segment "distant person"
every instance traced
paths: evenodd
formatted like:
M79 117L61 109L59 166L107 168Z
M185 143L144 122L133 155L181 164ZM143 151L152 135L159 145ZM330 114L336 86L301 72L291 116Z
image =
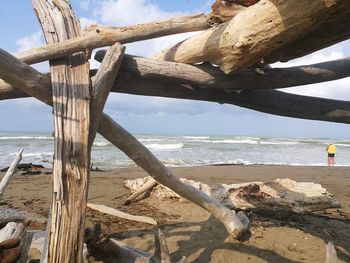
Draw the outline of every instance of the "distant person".
M336 146L332 143L330 143L327 148L328 156L328 166L330 166L335 164L335 158L334 160L336 150Z

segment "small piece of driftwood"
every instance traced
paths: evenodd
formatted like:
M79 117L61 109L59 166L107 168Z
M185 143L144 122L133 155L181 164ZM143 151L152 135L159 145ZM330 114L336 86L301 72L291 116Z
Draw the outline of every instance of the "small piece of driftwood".
M123 202L124 205L128 205L129 204L134 200L141 195L145 194L158 184L154 179L150 177L149 181L147 183L143 184L143 187L142 187L134 193Z
M259 209L292 211L298 213L317 211L332 208L340 207L340 203L324 188L319 184L311 182L297 182L290 179L277 179L271 182L256 182L237 184L220 184L212 187L203 183L181 178L180 180L202 191L218 200L227 207L245 210L259 210ZM161 198L180 198L180 196L163 185L158 185L152 190L152 195ZM147 177L133 180L126 180L126 187L134 191L141 189L147 184L149 179Z
M129 220L145 223L153 225L157 225L158 223L153 218L145 216L137 216L129 214L126 213L113 208L102 205L101 205L89 203L87 205L88 208L104 213L114 216L122 218Z
M15 238L20 238L22 235L24 231L24 226L22 223L10 222L8 223L7 223L5 227L0 230L0 242L2 242L8 239Z
M1 198L6 188L15 172L17 166L20 161L21 161L22 157L23 149L21 149L21 150L17 155L15 159L11 164L2 180L1 179L0 186L0 198Z

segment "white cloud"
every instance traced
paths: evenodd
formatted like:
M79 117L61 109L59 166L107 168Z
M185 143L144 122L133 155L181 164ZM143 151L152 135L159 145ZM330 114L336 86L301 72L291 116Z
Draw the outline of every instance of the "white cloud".
M35 32L28 36L25 36L16 40L16 44L18 47L17 52L20 52L28 50L33 48L36 47L44 45L44 41L42 32L41 30L36 32Z
M144 0L106 0L99 2L94 11L94 15L97 19L106 24L111 25L116 25L121 26L130 25L152 21L158 20L180 15L182 12L167 12L160 9L157 5L153 4L148 1Z
M84 28L89 26L93 24L97 24L97 21L95 19L91 19L84 17L80 17L79 19L81 26L81 28Z
M282 89L282 91L302 95L318 97L334 99L341 100L350 100L350 78L345 78L339 80L296 87L286 89ZM347 50L350 46L350 42L343 42L324 49L318 51L306 56L296 59L290 61L285 63L276 63L271 66L276 67L290 67L295 66L312 64L334 60L343 58L349 56L350 54L347 54Z

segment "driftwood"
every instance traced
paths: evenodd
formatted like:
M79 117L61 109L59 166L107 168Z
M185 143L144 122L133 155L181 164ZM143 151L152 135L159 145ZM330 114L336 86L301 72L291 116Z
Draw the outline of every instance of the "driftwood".
M134 190L134 193L123 202L124 205L128 205L129 204L134 200L141 195L145 194L158 184L153 178L149 178L149 179L146 183L142 183L142 187L141 187L136 190Z
M345 123L350 123L350 103L343 101L312 97L296 95L273 90L269 91L258 91L248 90L237 93L224 91L220 89L208 88L200 88L201 86L210 87L210 75L206 77L207 86L202 82L190 84L185 82L191 79L183 70L176 71L176 67L170 66L172 79L154 79L154 73L158 70L150 68L148 71L141 71L146 67L140 67L140 73L137 73L136 63L150 62L146 59L133 58L125 56L124 60L128 61L125 67L123 62L122 68L128 68L126 72L121 70L120 75L114 84L112 91L137 95L156 96L197 100L231 104L255 110L272 114L297 118ZM314 80L319 79L315 82L341 78L349 75L349 59L336 61L323 63L313 65L288 69L280 69L280 73L276 72L278 78L274 76L275 69L269 70L267 75L263 75L254 73L247 73L245 78L250 84L249 79L255 82L250 85L259 87L260 83L267 83L260 88L266 88L270 82L272 87L279 88L283 87L283 79L287 79L285 84L294 85L302 84L305 79L312 81L313 72L318 72ZM50 94L50 80L48 76L41 74L41 78L34 72L13 60L7 62L6 56L1 56L4 63L3 69L16 70L23 68L19 73L6 77L8 82L15 83L14 88L10 85L6 83L0 84L0 99L4 99L22 97L28 97L28 94L21 90L22 83L18 83L17 76L24 77L31 73L32 79L28 79L25 83L28 87L32 87L34 81L36 84L36 89L31 89L31 95L36 96L40 98L42 92ZM230 87L229 75L227 80L221 80L227 84L218 84L219 86ZM188 70L195 67L187 65L183 69ZM215 77L225 75L222 73L218 73ZM191 70L191 72L198 72L198 70ZM193 77L195 81L198 74ZM294 76L289 81L289 76ZM245 87L242 80L242 88ZM236 85L232 84L234 90ZM182 79L178 78L183 75ZM269 80L269 76L273 77ZM276 85L272 83L280 83Z
M158 226L154 228L155 250L153 254L134 248L128 246L123 243L103 235L100 225L95 225L95 227L86 229L85 234L85 241L87 245L88 250L88 254L98 260L103 260L103 262L120 262L131 263L135 262L146 263L171 263L169 253L164 235ZM176 262L183 262L184 259Z
M117 42L124 44L169 35L181 33L197 31L209 28L211 26L206 22L206 17L202 14L196 14L191 16L186 16L174 18L167 20L148 23L127 27L109 27L97 25L92 25L82 32L82 35L57 43L50 43L42 47L35 48L24 52L19 53L16 55L19 59L28 64L32 64L44 61L63 57L76 52L89 50L100 47L112 45Z
M251 211L258 210L277 210L292 211L298 213L302 213L323 210L329 208L336 208L340 207L340 203L324 188L319 184L308 182L298 182L288 179L277 179L271 182L255 182L229 185L221 184L211 187L203 183L181 178L180 180L202 191L218 200L227 207L231 209L238 209ZM165 186L158 185L152 190L152 195L162 198L178 198L181 197ZM148 183L149 177L132 180L126 180L125 186L133 191L137 191Z
M130 74L147 79L197 85L198 87L208 89L224 89L225 91L242 90L278 89L298 86L330 81L343 78L350 76L350 58L342 59L309 65L298 66L287 68L272 68L264 69L264 74L257 73L255 69L242 71L231 74L224 74L220 69L209 64L195 66L186 64L167 61L160 61L152 59L126 55L121 66L122 74L119 78L124 79ZM96 53L95 58L97 61L101 62L106 51L101 50ZM127 86L127 82L123 85Z
M146 171L156 180L172 189L185 198L193 202L207 210L223 223L232 237L237 238L243 234L247 229L249 224L249 219L244 215L240 213L238 217L235 212L227 209L217 201L194 188L184 184L179 180L144 146L140 142L124 129L105 114L102 114L98 130L101 135L121 150L138 165ZM4 78L8 79L11 85L11 75L6 74L6 66L25 68L31 68L28 71L34 70L34 77L40 76L45 79L49 77L36 71L27 65L6 52L0 50L0 57L4 57L4 61L0 59L0 75ZM43 96L49 96L49 91L43 86L44 82L38 83L35 87L26 82L31 79L30 73L22 76L23 80L18 87L39 99ZM50 97L45 97L44 101L51 103Z
M157 55L157 59L167 60L192 64L207 61L220 66L223 71L227 73L250 67L260 62L262 58L270 62L285 61L286 56L290 59L302 56L339 41L344 40L350 36L350 22L348 18L350 14L348 7L349 3L347 0L335 1L316 1L309 5L305 5L303 1L293 0L278 1L262 0L256 4L240 12L229 21L192 37ZM292 55L288 53L288 45L292 46ZM299 44L298 49L293 45L297 40ZM337 27L338 34L331 29ZM268 58L274 55L274 59Z
M23 148L17 155L13 162L11 164L5 175L2 179L0 183L0 198L2 197L5 190L15 172L17 166L20 161L21 161L22 158Z
M158 223L153 218L145 216L137 216L129 214L126 213L113 208L102 205L93 204L88 202L87 207L93 210L95 210L99 212L122 218L129 220L134 221L145 223L153 225L157 225Z

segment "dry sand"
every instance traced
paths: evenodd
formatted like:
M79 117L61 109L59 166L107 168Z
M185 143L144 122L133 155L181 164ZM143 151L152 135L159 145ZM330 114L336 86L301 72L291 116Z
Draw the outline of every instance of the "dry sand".
M228 166L209 166L185 168L173 168L174 173L179 177L184 177L209 184L222 183L236 183L254 181L269 181L278 178L288 178L298 181L310 181L320 183L339 200L344 207L307 215L285 215L274 213L268 215L250 214L249 216L252 222L251 233L245 236L242 241L231 240L228 236L223 225L204 210L184 200L161 200L151 197L124 207L121 202L131 193L124 186L124 180L134 178L147 176L142 170L137 168L116 170L105 172L92 172L89 195L89 202L113 207L133 214L151 216L161 223L161 227L166 235L172 259L176 260L184 256L188 257L186 262L319 262L325 262L325 246L331 239L335 244L340 262L350 262L350 168L338 167L251 166L226 165ZM10 207L47 216L50 201L51 183L51 175L44 175L26 176L16 175L6 191L4 197L5 202L0 207ZM88 210L87 215L87 224L89 226L101 221L103 229L117 239L135 247L151 252L153 251L153 241L152 230L148 225L127 221ZM44 226L32 225L31 228L44 229Z

